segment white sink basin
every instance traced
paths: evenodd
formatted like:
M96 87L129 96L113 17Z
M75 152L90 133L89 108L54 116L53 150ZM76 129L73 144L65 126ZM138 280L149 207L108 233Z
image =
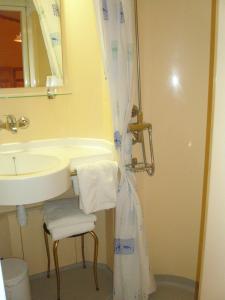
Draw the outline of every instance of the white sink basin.
M23 153L4 154L0 154L0 176L10 175L11 176L33 174L35 173L44 171L57 167L60 162L59 158L53 156L38 154L27 153L21 152Z
M0 205L19 205L34 203L46 200L57 196L65 192L69 188L71 184L69 166L69 160L54 156L51 155L37 154L26 152L17 152L13 153L4 153L0 154Z
M113 146L110 142L103 140L79 138L65 138L63 139L58 139L40 140L21 143L0 144L0 206L20 205L36 203L56 197L67 191L71 185L71 171L75 170L79 164L86 163L90 163L104 159L114 160L113 150Z

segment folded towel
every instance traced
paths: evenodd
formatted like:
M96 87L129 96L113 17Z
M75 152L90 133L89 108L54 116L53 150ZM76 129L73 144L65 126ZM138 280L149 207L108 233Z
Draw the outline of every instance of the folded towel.
M112 208L116 206L117 192L117 180L118 166L117 162L113 161L105 160L100 161L89 164L81 165L77 167L77 178L75 177L72 178L75 192L76 194L77 186L77 179L78 177L79 191L79 202L80 208L87 214L101 210Z
M88 223L92 223L93 225L96 220L96 216L92 214L88 215L85 215L83 211L82 211L78 208L76 208L77 204L76 205L77 202L73 199L66 199L62 200L59 200L45 201L43 212L44 221L46 224L48 229L51 231L51 229L61 227L68 226L72 226L77 225L79 229L79 225L84 225Z
M95 224L93 222L89 222L91 223L79 224L75 226L66 226L53 228L50 230L51 236L53 241L58 240L69 237L70 236L87 232L92 230L95 228Z
M64 207L73 208L79 208L79 198L77 197L72 197L74 198L58 199L48 200L44 202L44 205L43 209L45 213L46 212L50 213L56 209L57 208L66 208Z

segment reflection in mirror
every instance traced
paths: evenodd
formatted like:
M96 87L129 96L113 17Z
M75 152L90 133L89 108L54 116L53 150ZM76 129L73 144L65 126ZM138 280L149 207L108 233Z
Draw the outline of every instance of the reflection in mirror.
M0 0L0 34L1 38L0 49L0 88L36 87L41 87L46 85L46 77L53 75L56 79L55 86L61 86L63 77L62 66L61 36L60 19L60 5L59 0Z

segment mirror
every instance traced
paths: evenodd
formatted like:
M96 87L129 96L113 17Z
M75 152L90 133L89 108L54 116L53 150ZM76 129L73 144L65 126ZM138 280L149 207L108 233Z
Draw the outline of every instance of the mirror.
M62 66L61 28L60 25L60 4L59 0L0 0L0 35L1 39L0 46L0 89L6 88L33 87L42 87L46 86L46 78L54 78L54 82L50 85L61 86L63 77Z

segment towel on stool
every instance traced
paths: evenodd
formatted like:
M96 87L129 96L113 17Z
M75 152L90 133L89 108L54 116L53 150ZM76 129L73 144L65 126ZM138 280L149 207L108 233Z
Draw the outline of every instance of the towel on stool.
M74 189L78 189L74 187L77 186L77 180L78 177L79 193L79 202L80 208L87 214L98 211L106 209L114 208L116 206L117 192L117 183L118 166L117 162L108 160L102 160L97 162L81 165L77 167L77 177L72 177Z
M53 241L63 239L73 235L80 234L90 231L92 231L95 227L94 221L90 223L78 224L75 226L73 225L71 226L55 227L50 230L51 236Z
M46 223L47 227L50 231L55 228L56 229L60 231L62 230L63 232L63 227L69 227L74 228L74 224L76 227L79 231L79 227L80 225L82 229L87 224L92 224L93 225L96 220L96 216L92 214L88 215L85 215L83 211L82 211L78 208L76 208L76 203L75 199L66 199L62 200L59 200L45 201L43 212L44 222ZM77 233L72 233L75 234Z

